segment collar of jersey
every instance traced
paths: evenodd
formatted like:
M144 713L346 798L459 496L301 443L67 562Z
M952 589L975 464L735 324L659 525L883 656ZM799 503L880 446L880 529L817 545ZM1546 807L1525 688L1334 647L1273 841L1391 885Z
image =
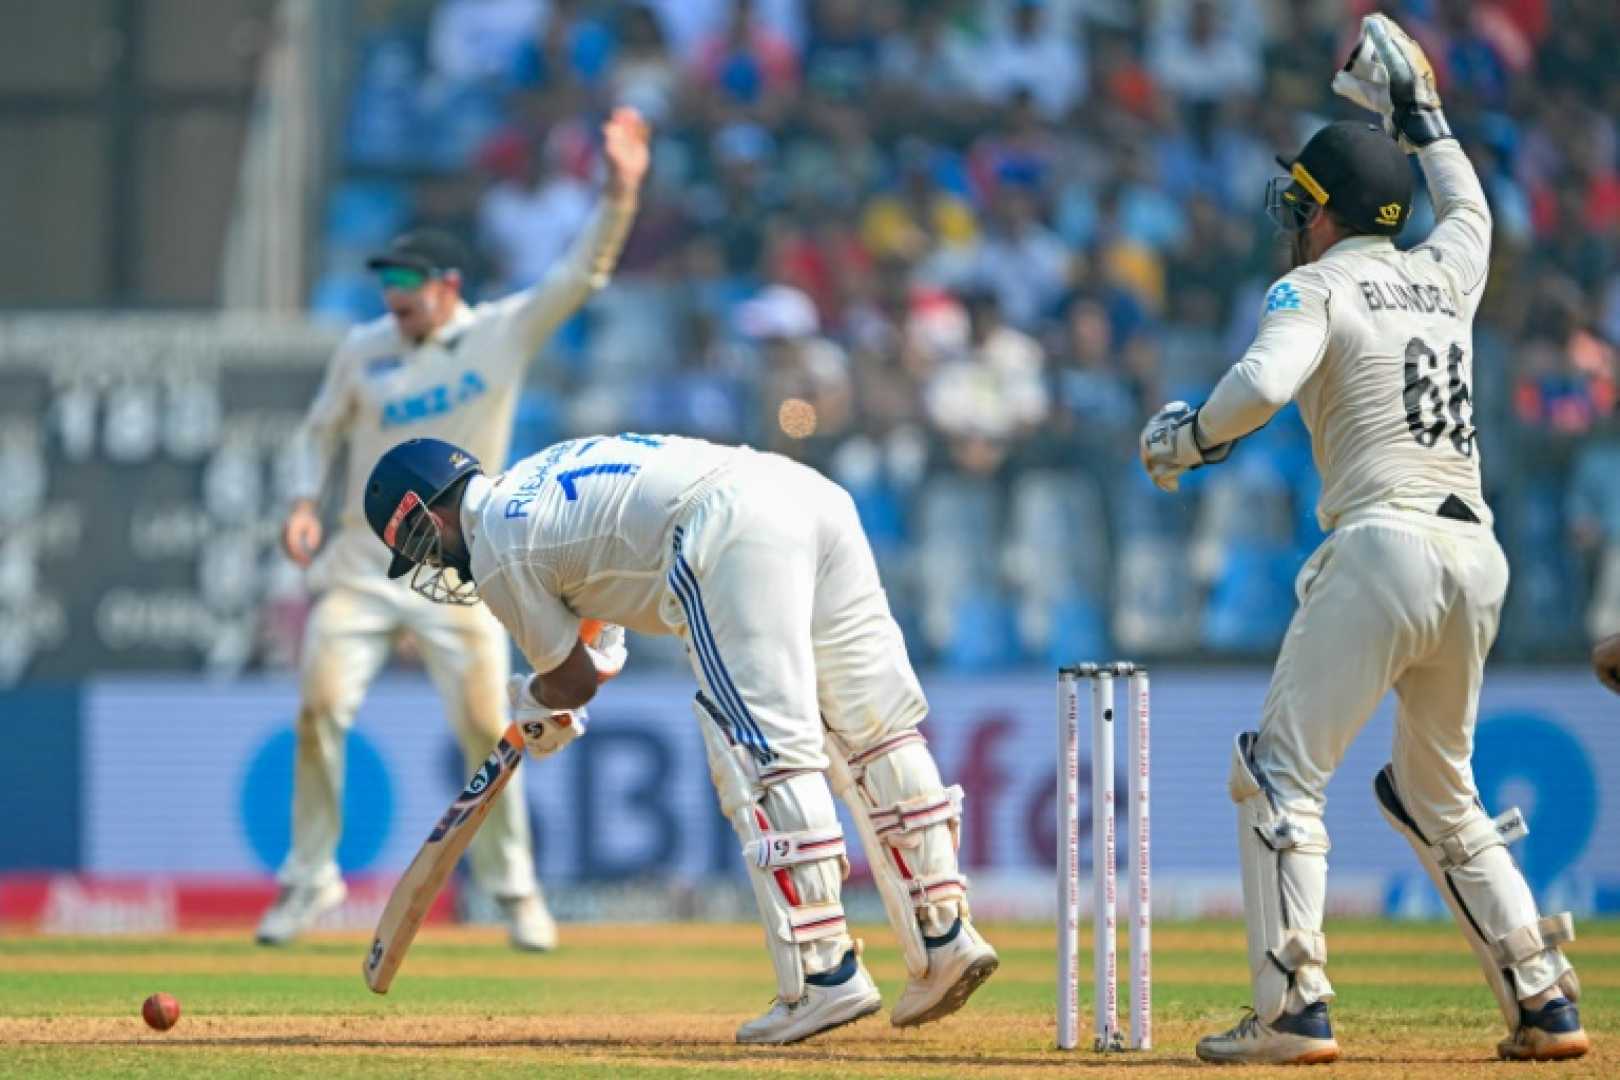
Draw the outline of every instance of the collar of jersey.
M481 532L483 511L490 499L494 485L490 478L482 474L475 474L470 477L464 490L460 508L461 522L464 540L467 546L475 580L481 580L484 575L480 573L478 543Z
M1362 234L1348 237L1335 243L1323 254L1324 258L1337 253L1359 253L1381 248L1386 249L1393 247L1392 238L1376 235Z
M424 344L443 344L446 338L453 337L462 331L472 319L473 315L471 308L465 302L458 302L456 309L448 320L429 335Z

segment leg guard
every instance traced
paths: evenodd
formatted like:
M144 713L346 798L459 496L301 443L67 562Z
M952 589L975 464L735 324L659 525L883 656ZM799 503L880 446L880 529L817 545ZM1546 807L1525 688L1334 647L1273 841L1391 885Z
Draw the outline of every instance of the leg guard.
M848 872L844 838L825 777L817 771L794 771L761 779L754 756L730 738L719 711L700 692L694 705L722 810L736 831L765 928L767 945L777 977L779 998L790 1005L804 996L804 977L836 969L853 946L848 934L840 894L841 882Z
M1570 913L1540 919L1532 893L1505 846L1529 833L1521 813L1516 807L1492 819L1481 809L1460 827L1431 841L1419 828L1396 790L1392 765L1384 768L1375 779L1375 795L1388 823L1408 839L1477 956L1503 1013L1510 1035L1521 1026L1521 999L1532 997L1556 985L1572 1002L1579 999L1579 985L1574 972L1559 946L1575 937Z
M1254 1009L1263 1023L1270 1024L1285 1012L1296 1012L1313 1003L1331 1001L1334 995L1325 973L1326 943L1321 931L1326 880L1326 856L1330 845L1320 817L1284 808L1254 760L1253 751L1257 733L1247 732L1237 736L1229 781L1229 794L1238 808L1238 835Z
M922 734L909 729L852 754L833 733L828 733L829 780L856 822L885 910L900 942L910 976L919 979L927 975L929 966L925 935L936 938L949 933L958 918L969 918L965 882L957 863L962 794L960 786L944 787Z

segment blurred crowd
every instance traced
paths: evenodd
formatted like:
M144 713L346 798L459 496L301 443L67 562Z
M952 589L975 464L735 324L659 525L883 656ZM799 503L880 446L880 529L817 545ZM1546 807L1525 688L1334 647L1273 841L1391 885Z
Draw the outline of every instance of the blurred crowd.
M855 495L907 634L924 661L966 670L1105 654L1260 656L1275 647L1292 609L1291 577L1319 538L1308 440L1292 408L1243 444L1223 467L1193 473L1180 498L1158 494L1135 466L1135 438L1145 414L1169 398L1200 399L1251 338L1265 289L1287 261L1260 208L1264 182L1322 121L1351 113L1327 88L1371 4L1301 0L566 0L405 0L364 6L313 308L337 320L378 315L381 303L362 259L398 228L424 221L460 232L480 255L476 292L490 297L537 281L590 214L599 170L596 128L613 104L636 105L656 127L653 175L616 279L534 364L514 452L584 429L672 430L767 447L816 464ZM1611 0L1413 0L1380 5L1419 38L1435 63L1449 118L1481 174L1496 218L1495 270L1475 335L1476 394L1487 485L1516 574L1501 650L1526 657L1573 647L1588 633L1620 630L1620 438L1614 425L1620 314L1620 19ZM1434 221L1423 203L1402 242L1422 237Z

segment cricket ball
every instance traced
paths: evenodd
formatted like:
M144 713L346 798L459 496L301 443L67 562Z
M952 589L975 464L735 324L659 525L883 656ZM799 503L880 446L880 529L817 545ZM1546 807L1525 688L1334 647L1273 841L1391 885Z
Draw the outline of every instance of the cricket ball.
M148 1026L159 1031L166 1031L176 1024L180 1016L180 1004L175 997L167 993L155 993L147 998L142 1004L142 1015Z

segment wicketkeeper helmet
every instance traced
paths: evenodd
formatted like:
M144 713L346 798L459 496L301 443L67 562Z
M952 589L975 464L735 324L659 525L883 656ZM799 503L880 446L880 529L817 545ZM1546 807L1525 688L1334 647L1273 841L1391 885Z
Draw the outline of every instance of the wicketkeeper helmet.
M1414 187L1411 168L1397 143L1375 124L1348 120L1331 123L1318 131L1293 160L1276 159L1289 176L1273 178L1267 190L1267 210L1273 221L1283 230L1296 231L1309 225L1324 209L1331 210L1338 219L1360 232L1391 237L1400 232L1411 213Z

